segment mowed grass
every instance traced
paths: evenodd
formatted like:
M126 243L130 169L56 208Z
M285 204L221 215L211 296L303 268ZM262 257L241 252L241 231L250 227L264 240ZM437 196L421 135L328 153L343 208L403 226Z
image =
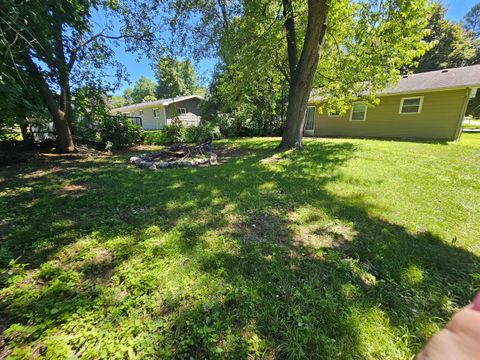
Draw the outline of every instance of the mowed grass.
M441 143L337 139L309 139L304 151L275 154L278 139L260 138L218 142L219 146L238 148L237 155L222 165L203 168L149 171L125 165L130 153L119 153L112 156L39 160L0 168L0 260L2 264L0 299L0 357L29 358L144 359L148 358L319 359L410 359L438 329L443 326L455 310L469 302L480 285L480 134L464 134L459 143Z

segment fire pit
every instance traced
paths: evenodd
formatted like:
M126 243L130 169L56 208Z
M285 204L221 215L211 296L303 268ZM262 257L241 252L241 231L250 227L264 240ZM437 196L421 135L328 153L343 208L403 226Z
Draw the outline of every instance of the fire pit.
M131 157L129 162L137 167L152 170L171 168L205 166L215 164L217 161L217 154L213 152L213 145L211 139L210 141L191 147L183 145L173 145L166 149L159 152L147 154L143 154Z

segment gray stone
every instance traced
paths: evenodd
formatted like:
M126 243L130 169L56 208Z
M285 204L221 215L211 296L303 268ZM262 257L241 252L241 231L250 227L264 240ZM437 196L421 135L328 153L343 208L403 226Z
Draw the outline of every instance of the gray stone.
M211 153L209 161L211 162L209 163L216 163L218 158L217 154L213 153Z
M157 167L162 169L167 168L171 165L170 164L169 162L159 162L157 165Z
M153 162L146 161L142 160L138 165L139 167L144 168L148 168L153 165Z
M194 164L190 161L183 161L183 166L188 167L192 167L193 165Z
M154 170L153 171L157 170L157 167L155 163L151 163L153 164L147 168L150 170Z

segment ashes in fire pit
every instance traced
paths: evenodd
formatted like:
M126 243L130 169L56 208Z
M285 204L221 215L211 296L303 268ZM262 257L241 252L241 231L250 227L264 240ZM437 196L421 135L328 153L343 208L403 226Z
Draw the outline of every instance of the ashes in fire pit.
M194 167L204 165L210 165L217 162L217 154L213 152L213 145L211 140L209 141L192 147L181 145L173 145L166 149L156 153L146 154L142 154L138 156L134 156L130 158L130 163L138 167L152 170L181 167Z

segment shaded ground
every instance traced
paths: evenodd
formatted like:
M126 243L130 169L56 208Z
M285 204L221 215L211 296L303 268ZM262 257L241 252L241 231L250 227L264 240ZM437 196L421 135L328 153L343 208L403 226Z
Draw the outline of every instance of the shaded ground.
M0 168L0 261L5 270L1 276L0 304L1 356L19 357L150 358L410 358L458 307L467 303L480 285L480 228L478 221L480 198L480 136L464 134L460 143L448 144L363 140L307 140L304 152L273 154L278 139L247 139L224 143L230 150L240 153L221 166L152 172L125 166L129 152L112 156L37 160Z

